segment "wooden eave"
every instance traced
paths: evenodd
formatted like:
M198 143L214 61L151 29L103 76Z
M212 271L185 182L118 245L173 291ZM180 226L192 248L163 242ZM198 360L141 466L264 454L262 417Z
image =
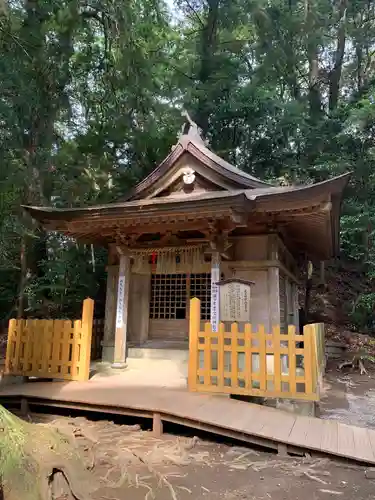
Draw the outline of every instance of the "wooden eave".
M154 228L161 225L164 230L184 228L198 229L207 226L210 221L226 219L235 225L251 227L262 222L267 227L271 224L284 226L288 235L302 250L313 258L327 259L337 253L339 244L339 219L342 194L351 174L346 174L311 186L287 187L270 187L244 190L220 191L138 200L84 208L62 209L31 207L23 207L26 211L48 229L62 232L72 237L106 245L115 239L118 234L154 232Z
M288 233L289 237L294 240L301 250L312 258L317 258L325 260L337 255L339 251L340 215L343 192L349 181L351 173L347 173L325 181L307 186L280 188L272 190L264 190L264 194L258 197L256 190L248 193L249 198L256 202L256 211L264 211L276 218L287 219ZM276 197L276 190L279 192Z
M235 193L225 199L217 198L216 200L211 198L194 200L194 203L187 203L181 198L157 203L153 200L149 200L132 202L80 209L63 209L52 211L47 208L23 207L29 214L36 219L47 229L61 232L68 236L94 243L106 245L127 234L140 234L171 230L182 227L193 230L207 229L210 222L225 220L230 227L243 222L243 214L249 211L254 203L248 200L244 193Z
M118 203L114 203L90 207L80 208L55 209L48 207L43 207L23 206L24 209L34 218L43 224L48 224L53 221L69 222L81 220L92 222L96 220L103 220L108 218L127 219L133 219L141 216L145 218L158 216L163 217L172 217L177 213L196 213L198 217L204 208L210 209L218 207L225 208L232 208L245 206L250 207L254 205L254 202L246 197L246 193L242 191L224 192L209 192L193 196L177 196Z

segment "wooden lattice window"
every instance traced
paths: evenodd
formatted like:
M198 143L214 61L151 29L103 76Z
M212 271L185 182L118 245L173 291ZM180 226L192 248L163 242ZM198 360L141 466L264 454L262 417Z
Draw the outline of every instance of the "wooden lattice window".
M201 320L210 320L211 302L211 273L196 273L194 274L157 274L151 276L151 282L150 319L186 319L188 316L189 300L194 297L200 298L201 304Z
M187 297L187 274L154 274L151 278L151 290L150 313L150 319L186 319Z
M199 274L190 274L190 298L197 297L201 302L201 320L210 320L211 300L211 273L201 273Z

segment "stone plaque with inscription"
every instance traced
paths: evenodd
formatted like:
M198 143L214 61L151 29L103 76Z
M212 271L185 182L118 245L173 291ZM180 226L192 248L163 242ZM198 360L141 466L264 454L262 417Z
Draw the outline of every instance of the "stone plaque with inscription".
M218 282L220 289L220 321L227 322L250 322L250 303L251 287L254 283L246 280L231 278L232 279L223 280Z

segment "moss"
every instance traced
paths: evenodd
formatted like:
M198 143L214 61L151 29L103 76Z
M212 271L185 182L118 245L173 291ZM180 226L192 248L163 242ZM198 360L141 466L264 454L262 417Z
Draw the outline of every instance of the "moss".
M38 488L35 481L36 464L33 460L29 460L25 452L28 439L27 424L8 411L4 407L0 406L0 430L1 434L0 445L0 472L2 479L2 484L5 494L9 491L23 493L22 500L38 498ZM12 493L11 497L15 496Z
M5 497L10 500L51 500L50 487L56 472L61 472L67 481L74 497L78 500L85 500L91 497L90 493L97 489L95 481L86 468L73 443L65 435L50 427L28 423L23 421L0 405L0 430L1 434L0 443L0 474Z

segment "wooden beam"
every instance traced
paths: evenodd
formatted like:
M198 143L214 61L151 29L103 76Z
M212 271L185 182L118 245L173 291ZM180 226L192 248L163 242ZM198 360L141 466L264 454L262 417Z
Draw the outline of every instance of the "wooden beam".
M207 221L197 221L195 222L186 222L182 223L176 222L154 223L145 225L139 224L136 229L139 234L149 234L164 233L167 231L176 231L182 228L184 231L193 230L201 231L207 228ZM104 228L100 231L100 235L106 237L114 237L115 232L112 229ZM121 230L125 232L128 231L134 232L135 228L123 227Z
M234 225L233 229L236 227L247 227L248 215L247 213L241 213L233 210L230 219Z
M110 217L102 216L96 218L88 217L66 222L64 222L68 230L79 227L87 227L87 226L103 228L102 226L122 228L133 228L142 225L148 226L158 224L163 225L166 223L172 223L174 226L179 223L184 222L191 223L210 220L220 220L232 217L233 211L231 208L221 210L219 209L215 210L211 208L207 210L203 209L198 212L172 212L158 213L130 214L127 216L116 216L114 215Z
M153 430L152 428L153 435L155 438L159 438L162 436L163 432L163 424L160 413L155 413L157 412L153 413Z
M297 207L286 208L285 206L275 207L270 206L269 208L266 207L257 209L250 215L255 216L260 214L260 213L279 216L284 217L288 217L290 216L295 217L312 214L325 213L329 212L332 208L331 202L325 201L305 206Z

